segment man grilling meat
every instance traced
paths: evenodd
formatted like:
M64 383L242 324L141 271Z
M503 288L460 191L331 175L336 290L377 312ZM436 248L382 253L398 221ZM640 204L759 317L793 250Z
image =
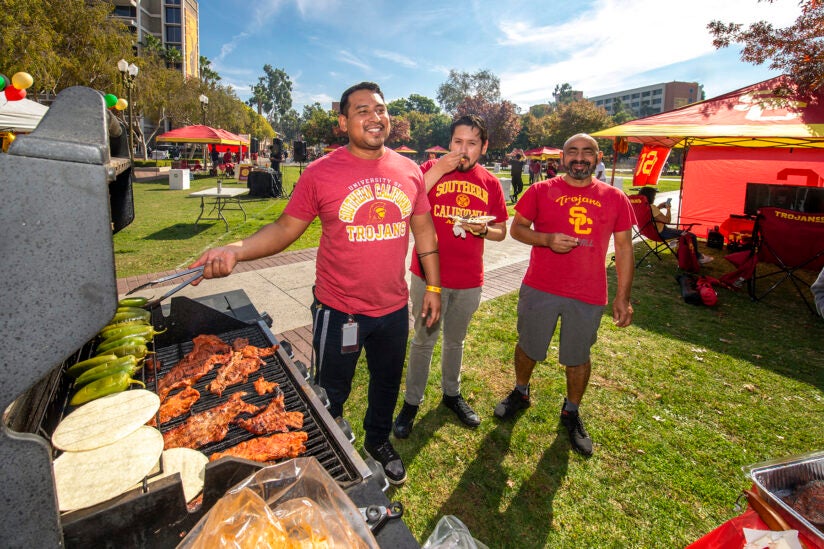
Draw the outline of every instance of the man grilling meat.
M429 327L440 318L440 280L436 238L422 173L414 162L383 146L391 127L382 91L376 83L364 82L347 89L340 99L339 127L349 135L349 144L313 162L304 171L285 210L278 219L244 240L207 251L191 267L204 266L204 278L227 277L239 261L253 260L283 251L305 231L316 216L323 224L316 264L315 300L313 304L313 343L316 359L315 381L327 391L332 417L342 416L361 349L365 349L370 376L367 408L364 420L364 450L381 464L390 483L400 485L407 479L403 462L389 441L394 408L399 392L408 336L408 293L404 269L410 228L425 272L426 289L421 314Z

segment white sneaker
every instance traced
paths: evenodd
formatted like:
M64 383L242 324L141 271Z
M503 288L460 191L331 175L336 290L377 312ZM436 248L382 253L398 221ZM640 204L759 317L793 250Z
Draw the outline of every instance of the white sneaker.
M699 263L701 264L705 264L713 261L715 259L711 256L707 255L703 255L700 259L699 257Z

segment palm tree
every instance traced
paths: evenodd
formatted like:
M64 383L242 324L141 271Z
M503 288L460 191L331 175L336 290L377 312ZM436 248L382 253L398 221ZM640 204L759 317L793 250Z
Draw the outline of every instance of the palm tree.
M180 50L176 47L169 47L165 49L163 57L166 59L167 68L178 68L182 62L182 54Z

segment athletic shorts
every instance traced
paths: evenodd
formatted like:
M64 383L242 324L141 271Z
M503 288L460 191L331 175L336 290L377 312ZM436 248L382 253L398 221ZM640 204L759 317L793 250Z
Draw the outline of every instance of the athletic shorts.
M561 321L559 361L563 366L575 366L587 363L590 359L590 349L595 342L604 310L603 306L589 304L575 299L563 297L541 291L522 283L519 293L517 326L519 337L518 345L529 358L536 361L546 360L548 348L560 317Z

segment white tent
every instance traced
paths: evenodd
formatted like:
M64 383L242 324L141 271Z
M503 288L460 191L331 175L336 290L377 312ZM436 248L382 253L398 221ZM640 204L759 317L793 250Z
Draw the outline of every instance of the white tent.
M0 131L27 132L33 131L49 108L26 98L16 101L8 101L4 102L4 98L0 100Z

